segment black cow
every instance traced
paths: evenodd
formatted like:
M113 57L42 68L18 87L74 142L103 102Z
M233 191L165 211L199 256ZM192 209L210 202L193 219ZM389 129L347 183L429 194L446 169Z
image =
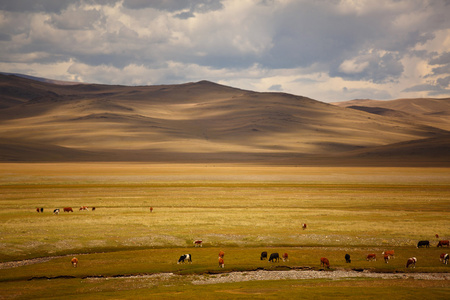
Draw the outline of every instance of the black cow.
M265 251L261 253L261 255L260 259L263 260L267 259L267 252Z
M349 254L346 254L345 257L346 263L351 263L351 259Z
M191 254L185 254L181 256L180 257L177 263L177 264L182 263L186 262L184 261L186 260L191 263L192 263L192 258Z
M428 248L430 244L428 240L424 241L419 241L417 245L417 248L423 247L424 246Z
M269 262L273 262L275 260L278 262L280 258L279 255L279 253L273 253L270 255Z

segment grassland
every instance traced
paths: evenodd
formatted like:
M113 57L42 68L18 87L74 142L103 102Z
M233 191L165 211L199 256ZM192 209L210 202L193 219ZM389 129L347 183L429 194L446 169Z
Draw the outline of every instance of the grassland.
M0 168L0 263L42 257L57 257L45 262L0 270L0 295L13 298L60 297L83 298L144 298L150 295L161 298L212 296L216 298L290 298L296 294L308 298L334 296L345 298L379 298L390 294L394 297L432 295L438 300L450 292L448 280L437 281L361 279L246 282L196 286L185 276L162 280L151 278L114 277L133 274L183 274L197 276L225 271L250 271L259 268L274 270L304 267L319 269L319 258L324 255L331 260L332 270L358 268L379 272L427 272L448 273L448 267L439 262L439 254L448 250L437 249L435 233L448 240L450 236L450 170L445 168L370 168L274 167L231 165L104 164L2 164ZM272 264L258 260L262 250L290 254L290 261ZM376 253L381 257L381 251L395 248L398 257L386 264L380 260L368 263L364 257L369 253ZM177 258L183 253L192 253L194 264L176 265ZM226 269L217 269L217 254L220 249L226 251ZM414 255L419 261L416 270L404 269L405 260ZM74 213L52 214L53 208L74 207ZM430 240L432 246L428 249L415 249L418 240ZM75 253L80 260L79 268L72 268L69 261ZM196 238L204 241L204 248L194 248L192 243ZM96 207L96 211L77 211L83 205ZM352 265L345 264L344 253L352 254ZM301 230L301 223L308 223L308 230ZM36 207L44 207L44 213L36 213ZM32 278L55 278L51 280L28 280ZM103 276L100 280L89 279Z

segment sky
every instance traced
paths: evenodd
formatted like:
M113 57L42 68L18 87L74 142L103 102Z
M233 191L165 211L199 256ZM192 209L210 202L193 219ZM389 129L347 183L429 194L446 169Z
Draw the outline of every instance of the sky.
M450 0L315 0L55 0L0 0L0 72L17 73L60 80L104 84L141 85L175 84L205 80L243 89L264 92L284 92L308 97L324 102L331 102L358 99L374 99L381 100L426 97L441 98L450 97Z

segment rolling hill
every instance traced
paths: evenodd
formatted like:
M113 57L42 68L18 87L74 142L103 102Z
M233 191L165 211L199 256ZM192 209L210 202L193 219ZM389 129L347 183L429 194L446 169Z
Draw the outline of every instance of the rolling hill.
M418 101L423 104L423 109L414 111L400 106L382 107L378 105L368 106L358 102L348 106L365 106L355 109L324 103L305 97L282 93L261 93L233 88L206 81L176 85L142 86L123 86L90 84L68 85L12 75L0 75L0 161L134 161L157 162L296 164L311 165L420 165L441 166L450 165L450 123L446 117L450 110L434 106L429 102Z

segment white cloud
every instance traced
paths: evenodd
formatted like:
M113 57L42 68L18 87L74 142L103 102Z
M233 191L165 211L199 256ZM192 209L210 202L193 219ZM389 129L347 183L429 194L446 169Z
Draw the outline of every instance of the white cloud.
M353 74L360 73L366 69L369 65L368 61L359 62L355 59L351 59L347 60L344 60L339 67L339 71L348 74Z
M217 0L181 1L169 0L145 1L141 0L11 1L0 0L0 66L4 72L26 72L35 76L50 74L56 79L71 79L108 84L151 84L180 83L205 79L242 88L266 91L275 89L310 97L324 101L345 100L355 96L367 98L371 96L382 98L421 95L449 95L445 84L450 73L450 64L446 60L450 46L450 4L444 1L335 1L279 0L263 1Z

